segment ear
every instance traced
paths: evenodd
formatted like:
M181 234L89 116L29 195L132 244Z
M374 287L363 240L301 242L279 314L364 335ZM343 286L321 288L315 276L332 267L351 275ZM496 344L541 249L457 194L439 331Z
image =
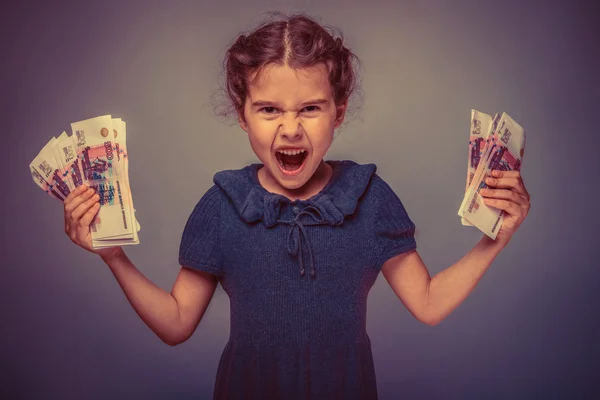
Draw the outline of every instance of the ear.
M239 112L238 110L238 122L241 128L242 129L247 133L248 131L248 127L243 114L243 109L242 112Z
M348 101L347 99L342 105L336 106L336 113L335 128L337 128L343 123L347 109Z

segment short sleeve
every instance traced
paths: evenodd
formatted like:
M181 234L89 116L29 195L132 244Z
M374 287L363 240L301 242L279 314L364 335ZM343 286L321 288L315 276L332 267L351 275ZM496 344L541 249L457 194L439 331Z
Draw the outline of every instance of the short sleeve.
M373 179L373 192L376 197L377 208L374 226L375 232L376 252L376 266L379 270L386 261L400 254L416 249L416 242L414 237L415 229L415 225L408 215L400 199L386 182L376 174Z
M212 186L201 198L193 210L184 228L179 251L179 264L183 266L210 273L217 276L223 276L222 265L223 262L220 229L221 221L221 195L217 186Z

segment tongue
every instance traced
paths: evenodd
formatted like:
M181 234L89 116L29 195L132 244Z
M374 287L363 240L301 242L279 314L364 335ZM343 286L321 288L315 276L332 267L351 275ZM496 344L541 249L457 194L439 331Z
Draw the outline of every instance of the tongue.
M281 154L281 159L283 163L284 169L289 170L294 170L298 169L301 165L304 159L305 155L301 153L300 154L294 155L289 155Z

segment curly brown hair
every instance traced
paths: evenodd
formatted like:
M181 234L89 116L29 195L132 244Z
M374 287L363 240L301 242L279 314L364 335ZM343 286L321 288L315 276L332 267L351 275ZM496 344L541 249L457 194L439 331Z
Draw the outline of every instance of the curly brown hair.
M305 14L286 15L281 13L270 13L270 17L250 33L240 35L226 52L223 64L225 75L224 94L226 98L225 103L215 110L218 115L242 117L251 77L256 71L255 80L262 69L269 64L286 65L296 69L311 67L322 63L326 66L336 106L342 105L359 91L357 70L360 62L357 56L344 46L342 34L336 34L335 29L323 26Z

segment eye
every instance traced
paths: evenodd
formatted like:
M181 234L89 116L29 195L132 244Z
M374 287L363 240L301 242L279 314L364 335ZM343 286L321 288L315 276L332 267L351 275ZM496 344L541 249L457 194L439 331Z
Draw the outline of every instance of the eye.
M264 107L259 110L267 114L273 114L278 110L274 107Z
M306 107L303 109L307 112L313 112L318 111L321 109L317 106L315 105L311 105Z

